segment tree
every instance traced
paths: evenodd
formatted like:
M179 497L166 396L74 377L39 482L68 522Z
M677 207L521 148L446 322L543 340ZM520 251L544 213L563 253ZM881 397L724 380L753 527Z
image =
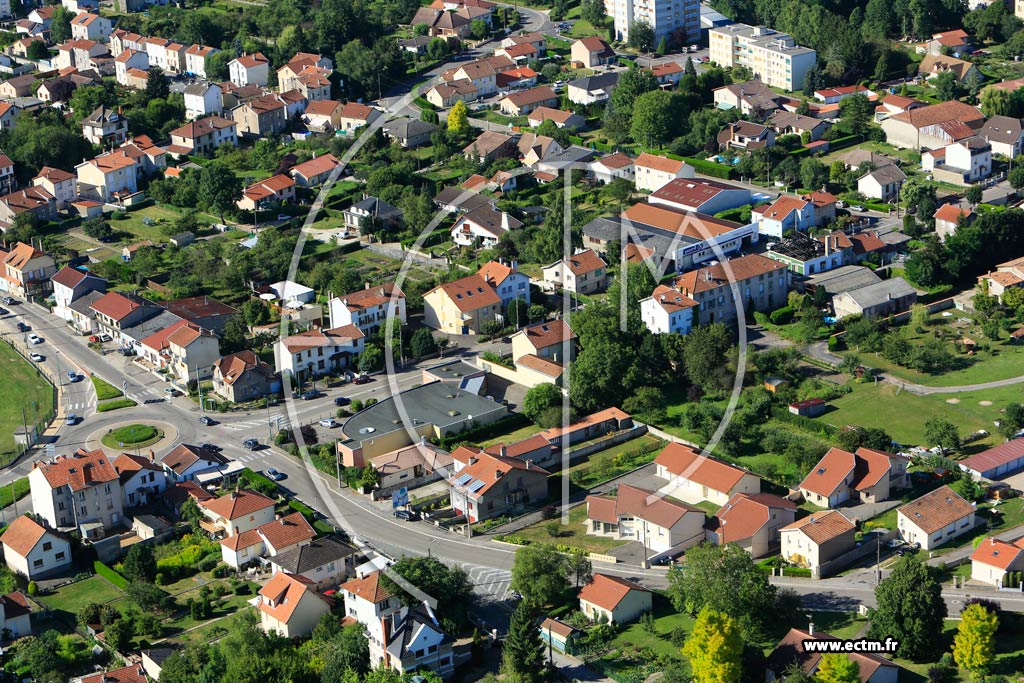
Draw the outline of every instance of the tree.
M221 337L221 351L225 354L235 353L246 349L249 331L244 318L241 314L235 314L228 318L225 324Z
M644 146L652 147L669 139L678 126L679 114L679 109L672 95L664 90L655 90L638 95L634 102L630 131L632 138Z
M876 63L874 73L874 80L879 83L883 82L887 79L890 67L890 54L887 49L880 54Z
M154 581L157 571L156 560L151 546L144 544L134 544L129 549L122 564L122 574L130 581Z
M865 132L873 116L874 106L868 98L862 94L857 94L840 100L839 110L840 114L840 121L839 125L843 131L849 134L861 134Z
M871 612L869 637L879 639L890 637L898 641L898 656L918 661L933 658L938 644L942 638L943 626L947 611L942 595L942 588L936 576L936 569L925 564L908 554L899 560L888 577L879 584L875 590L877 608Z
M936 417L930 417L924 421L924 436L926 443L932 446L938 446L943 454L948 450L958 450L961 446L961 440L958 429L952 422Z
M55 7L51 17L50 32L50 39L52 43L58 45L68 40L72 37L71 30L71 21L74 16L67 8L62 5Z
M653 28L650 24L644 21L637 21L630 24L629 31L628 45L633 48L641 52L650 52L654 46L655 36Z
M471 22L470 33L477 40L482 40L487 37L490 31L488 24L483 19L476 19Z
M428 328L421 327L414 332L410 341L410 350L412 355L419 358L434 354L437 350L437 345L431 332Z
M951 71L944 71L932 79L931 83L936 92L936 97L941 100L946 101L955 99L957 87L957 79L955 73Z
M720 386L718 381L725 363L725 357L731 345L731 338L728 329L721 323L694 328L686 338L686 352L684 358L684 363L687 375L691 382L700 386L706 393Z
M359 675L365 675L370 669L368 641L363 632L363 626L354 624L349 626L342 628L340 634L330 639L324 657L324 667L321 673L321 683L348 683L350 672L354 672Z
M105 642L111 646L115 651L124 652L129 646L134 635L134 625L129 617L122 616L106 626L103 633Z
M145 91L144 90L146 101L158 100L166 100L170 92L170 84L169 80L160 67L153 66L148 70Z
M976 603L968 606L961 612L961 619L953 644L953 657L958 667L968 671L977 678L984 674L994 659L995 651L995 637L999 624L997 615L980 604Z
M1024 186L1024 166L1019 165L1010 170L1008 176L1008 180L1011 186L1015 189L1019 189Z
M205 71L208 77L215 81L223 81L228 79L229 75L229 63L236 57L231 50L220 50L205 58Z
M669 46L667 37L663 36L659 42L656 50L656 54L663 55L667 54L669 50Z
M965 199L974 207L981 203L983 192L981 186L977 184L973 184L968 187L965 192Z
M358 368L360 372L364 373L376 371L384 367L384 355L383 350L378 346L373 344L369 344L364 347L363 353L359 355L358 364Z
M810 190L816 190L825 187L829 180L829 169L820 161L812 157L807 157L800 161L800 181L803 188Z
M818 683L860 683L859 664L849 658L846 654L834 653L825 653L821 657L814 680Z
M603 0L582 0L580 6L580 15L583 20L588 22L597 28L601 28L604 24L606 20L605 8Z
M462 136L468 133L470 129L468 118L468 112L465 103L460 100L455 102L450 111L447 118L447 126L449 133L458 136Z
M742 671L742 658L744 645L739 626L732 617L705 606L698 615L691 634L682 650L683 654L691 664L694 683L739 683Z
M532 609L525 600L518 604L510 619L508 634L504 642L501 669L504 679L510 683L540 683L544 678L545 666L543 644L533 616Z
M205 516L198 506L193 498L189 497L182 503L179 514L180 518L191 526L193 533L202 533L200 522L205 519Z
M48 59L50 55L49 51L46 46L45 42L41 40L35 40L30 43L26 51L27 58L31 60L39 60Z
M646 422L660 423L665 417L665 406L666 400L664 394L660 388L647 386L637 388L633 393L623 404L623 409L630 414L636 415Z
M1002 420L1000 422L1000 431L1007 439L1011 438L1024 427L1024 405L1015 402L1010 403L1005 406Z
M536 422L542 413L549 408L561 406L563 399L562 391L553 383L541 383L531 388L526 392L522 404L522 411L525 416Z
M231 169L221 162L215 162L204 166L200 172L197 199L199 204L208 211L215 212L223 224L224 220L224 213L233 209L242 195L242 181Z
M534 544L517 548L512 570L511 587L523 596L522 604L526 604L532 609L538 609L557 600L568 587L564 558L553 546L545 544Z
M94 239L100 240L108 238L113 234L113 231L107 222L100 218L91 218L84 221L81 226L84 234Z
M447 565L435 557L404 557L391 566L391 572L400 576L410 584L437 601L436 614L439 620L452 624L459 631L468 624L465 606L472 600L472 585L466 572L459 567ZM385 584L407 604L417 604L419 599L411 595L395 583L385 573Z
M695 615L705 608L721 612L736 620L748 637L756 637L773 618L772 613L776 598L776 588L769 583L768 577L753 561L748 553L735 544L721 545L702 544L687 551L687 565L671 568L668 575L668 595L676 609Z

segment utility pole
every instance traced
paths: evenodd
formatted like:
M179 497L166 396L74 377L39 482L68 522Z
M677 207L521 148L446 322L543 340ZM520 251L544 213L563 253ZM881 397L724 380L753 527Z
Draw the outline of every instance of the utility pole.
M197 366L196 376L198 395L201 414L205 414L205 406L202 391L199 368Z

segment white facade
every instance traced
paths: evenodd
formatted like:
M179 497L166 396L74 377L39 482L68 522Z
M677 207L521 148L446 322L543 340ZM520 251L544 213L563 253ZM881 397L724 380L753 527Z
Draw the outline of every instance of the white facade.
M197 84L186 88L184 94L184 101L187 121L213 114L219 114L223 111L222 96L222 91L219 85L213 83Z
M44 530L30 548L16 548L7 542L3 544L4 558L6 565L13 571L31 580L52 575L70 566L72 562L71 546L68 541L48 530ZM34 535L39 532L39 525L28 517L18 518L11 524L12 534L16 536L23 536L27 533Z
M698 304L669 288L665 287L668 292L660 292L656 290L654 295L640 301L641 319L647 329L655 334L667 334L671 333L685 335L691 331L694 323L693 312ZM674 300L675 296L687 302L684 306Z
M796 45L791 36L762 26L751 26L743 24L731 24L709 30L709 57L710 61L726 68L741 66L749 68L766 85L792 91L803 88L805 76L816 63L816 52L812 49Z
M229 81L240 87L252 84L266 86L269 81L269 61L261 55L248 55L229 61Z
M329 321L332 327L351 325L356 326L365 336L376 332L388 319L399 319L404 326L407 320L405 295L399 293L393 298L386 296L384 288L377 288L380 296L369 299L364 295L357 299L352 295L331 298L328 302ZM354 294L361 295L361 291Z
M700 36L700 3L695 0L605 0L605 13L613 19L616 39L628 42L630 25L639 22L645 22L654 29L655 43L679 30L683 30L685 42L697 41Z
M73 492L68 486L51 487L41 468L35 468L29 475L33 511L45 520L52 528L76 528L86 523L97 522L107 529L120 525L123 520L122 490L118 480L94 484Z
M166 471L143 468L134 472L131 477L121 483L124 497L124 504L126 508L145 505L161 492L167 488Z
M657 157L655 162L645 161L642 155L635 164L635 178L634 182L637 190L651 192L655 192L671 181L678 178L694 178L696 174L694 168L688 164L681 163L677 169L672 168L674 161Z

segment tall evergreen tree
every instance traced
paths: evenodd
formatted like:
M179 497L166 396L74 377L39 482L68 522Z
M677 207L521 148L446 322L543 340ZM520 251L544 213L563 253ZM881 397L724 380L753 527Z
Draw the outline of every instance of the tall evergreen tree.
M509 683L538 683L543 680L545 667L543 645L530 608L525 601L521 601L511 617L508 633L503 649L502 672Z
M942 636L944 620L947 614L947 608L942 596L941 586L936 578L934 569L910 556L905 556L896 564L889 577L880 583L876 589L877 608L873 611L871 619L870 637L881 639L891 637L899 641L899 656L915 660L922 660L933 656L938 642Z

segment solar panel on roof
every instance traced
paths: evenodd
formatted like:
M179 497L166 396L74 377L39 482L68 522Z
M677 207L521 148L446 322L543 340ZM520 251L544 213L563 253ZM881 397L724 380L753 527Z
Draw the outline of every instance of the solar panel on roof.
M479 480L475 480L469 485L468 490L470 493L474 493L478 491L484 487L485 483Z
M455 480L455 485L461 486L466 484L472 479L472 475L467 474L463 474Z

